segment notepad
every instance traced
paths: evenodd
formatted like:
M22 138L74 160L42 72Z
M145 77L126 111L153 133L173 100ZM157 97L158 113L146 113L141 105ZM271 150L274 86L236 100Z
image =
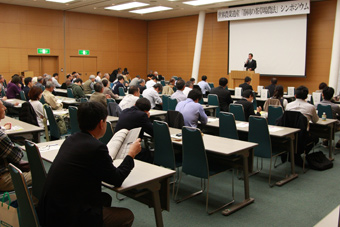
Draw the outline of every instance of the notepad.
M283 128L281 128L273 126L269 126L269 132L275 132L283 130Z
M42 154L42 152L46 152L55 150L59 150L60 149L60 145L56 144L49 144L51 145L47 145L45 146L39 147L39 150Z
M216 118L208 118L208 121L209 123L218 121L220 119Z
M247 122L239 122L241 123L237 123L236 126L239 127L248 127L249 125L249 123Z

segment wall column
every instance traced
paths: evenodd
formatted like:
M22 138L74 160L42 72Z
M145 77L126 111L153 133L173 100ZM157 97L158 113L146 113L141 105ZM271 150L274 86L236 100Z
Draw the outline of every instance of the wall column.
M331 63L329 79L329 86L333 87L337 95L339 93L340 85L339 81L340 73L340 0L338 0L337 3L336 15L335 20L334 30L333 41L332 52Z
M192 74L192 78L195 78L196 82L198 82L198 77L200 62L201 52L203 37L204 31L205 15L205 11L200 11L198 21L197 32L196 39L194 56L193 63Z

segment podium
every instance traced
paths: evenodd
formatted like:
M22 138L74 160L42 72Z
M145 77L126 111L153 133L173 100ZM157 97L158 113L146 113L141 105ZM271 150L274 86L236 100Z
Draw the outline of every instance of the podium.
M244 83L244 78L248 76L249 77L252 79L251 82L251 84L254 90L257 90L257 86L259 86L260 76L260 74L253 71L245 71L231 70L231 72L229 75L228 87L233 88L240 86L238 85Z

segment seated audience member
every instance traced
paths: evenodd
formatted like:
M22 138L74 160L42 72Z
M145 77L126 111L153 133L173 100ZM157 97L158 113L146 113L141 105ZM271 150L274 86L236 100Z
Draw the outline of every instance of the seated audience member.
M127 82L128 84L129 80L131 80L131 78L129 74L129 72L127 68L124 68L123 73L122 71L122 75L126 84Z
M18 75L14 75L12 78L10 83L8 83L7 88L7 92L6 94L8 99L13 99L15 98L20 99L20 93L21 89L20 80L21 80L19 76Z
M194 86L195 84L196 79L194 78L190 78L190 80L193 84Z
M71 77L72 75L72 82L73 84L76 79L80 79L80 77L79 73L75 72L72 72Z
M102 83L100 82L95 84L94 83L94 88L95 92L92 94L89 101L94 102L98 102L102 103L106 108L107 106L107 97L110 98L110 96L108 95L103 94L104 88Z
M211 88L208 82L207 81L207 76L203 75L202 78L202 79L198 84L198 85L201 89L203 96L203 97L207 97L207 96L211 90Z
M0 74L0 90L1 92L3 88L4 89L6 90L7 86L5 85L5 81L4 76Z
M37 121L40 127L44 127L43 121L44 115L44 111L42 103L39 101L41 98L43 92L40 87L32 87L29 92L28 97L29 95L29 101L33 108L37 116ZM26 77L25 79L27 79Z
M156 76L152 76L152 78L146 82L146 89L152 88L157 82L157 80Z
M173 78L172 77L169 81L169 84L163 87L163 89L162 94L165 95L169 95L171 96L174 92L173 87L174 89L176 80Z
M117 79L118 81L115 82L112 89L113 93L119 95L119 88L122 87L125 91L124 80L123 76L118 76Z
M279 100L281 105L283 109L284 110L285 110L288 103L288 101L287 100L283 98L284 91L283 90L283 86L279 85L278 84L275 88L273 96L270 98L274 99L278 99Z
M33 87L32 82L32 77L27 77L24 79L25 87L23 87L23 90L25 94L26 100L29 100L29 98L28 94L31 88Z
M321 93L323 93L323 89L327 87L328 87L326 83L324 82L323 82L319 84L319 90L316 90L316 92Z
M50 75L46 74L44 74L43 81L43 86L46 86L46 83L49 81L53 82L52 81L52 77Z
M184 101L188 98L187 97L183 92L183 91L185 88L185 81L181 79L179 79L178 81L177 79L176 87L177 89L175 93L171 95L172 100L173 99L176 99L178 103L182 101Z
M66 77L66 79L64 83L63 82L60 88L63 89L67 89L70 85L72 82L71 83L72 78L71 80L71 76L69 73Z
M0 130L0 148L1 146L0 153L1 160L0 163L0 191L10 191L14 190L14 187L12 181L11 176L7 167L7 163L12 163L18 166L18 164L23 163L25 162L21 161L21 160L24 155L23 152L20 147L16 146L10 139L7 135L7 134ZM31 173L29 172L23 172L23 175L27 184L30 185L32 184ZM2 103L2 101L0 101L0 121L5 118L5 114L6 108ZM7 123L4 128L10 129L10 128Z
M98 140L106 133L106 119L108 114L107 110L101 103L95 102L80 103L77 113L80 132L70 135L61 146L57 155L52 164L47 177L41 199L40 199L37 211L41 226L131 226L134 219L133 213L129 209L115 207L111 207L111 203L112 199L110 195L101 191L102 181L113 185L119 187L130 173L134 166L134 157L141 151L140 138L131 145L127 155L117 169L114 165L106 145Z
M223 77L219 79L219 86L212 89L210 93L211 94L216 94L218 97L220 109L220 111L223 111L228 112L230 103L233 103L233 101L231 97L230 91L226 89L228 83L228 79L224 77Z
M102 80L104 79L108 79L106 80L110 81L110 77L109 73L105 73L102 78Z
M206 113L205 113L202 105L198 103L202 98L202 93L201 91L197 89L193 89L193 90L189 92L188 97L185 101L178 103L176 107L176 111L178 111L183 115L184 121L184 125L187 126L194 127L196 128L198 124L198 121L200 121L202 125L206 125L208 120Z
M53 89L54 91L54 86L53 82L49 81L46 83L46 87L43 93L44 98L46 103L50 105L53 110L59 110L63 108L63 104L58 102L54 95L52 93Z
M147 80L150 80L152 78L153 74L153 70L150 70L148 75L147 76Z
M193 88L193 86L194 86L192 81L187 81L185 85L185 87L183 91L183 92L187 97L189 93Z
M252 91L253 89L251 85L250 86L251 80L251 78L247 76L244 81L245 81L244 83L239 85L239 87L241 87L243 92L247 90L251 90Z
M138 84L138 88L139 88L141 95L143 92L146 88L145 84L145 80L143 79L141 79Z
M58 77L58 73L54 73L52 79L52 81L54 85L56 88L60 88L61 86L61 85L58 81L59 75Z
M94 75L90 75L89 80L88 79L85 83L84 81L83 87L85 95L86 94L91 94L94 89L95 76Z
M104 87L104 91L103 92L105 95L109 95L111 99L112 98L117 99L120 97L117 95L113 94L113 93L110 87L109 80L105 79L104 80L103 78L102 83Z
M37 84L36 82L34 86L39 87L43 90L44 90L43 82L44 78L40 76L37 78Z
M82 80L79 78L75 80L73 84L71 84L72 92L75 99L85 98L85 96L82 85Z
M152 87L144 90L142 94L144 98L146 98L150 101L152 110L153 109L161 109L163 108L159 105L162 105L162 100L159 95L159 92L162 92L162 85L160 84L156 84Z
M139 88L136 86L130 86L129 90L129 94L126 95L119 104L119 106L121 109L122 110L129 108L135 105L137 100L139 99L140 95Z
M261 107L257 107L257 113L255 114L254 109L253 103L252 103L254 96L253 98L253 94L252 90L248 89L245 91L243 91L243 99L237 101L235 104L242 104L243 106L245 116L245 120L248 121L249 121L249 117L250 115L256 115L261 116L260 111L261 113L262 109Z
M95 79L95 82L101 82L102 78L101 77L101 72L99 71L98 70L97 75Z
M36 85L38 81L38 77L33 77L32 80L32 85L35 86Z
M134 86L138 86L138 83L140 79L140 77L138 74L136 77L132 79L129 85L131 86L129 87Z
M274 94L275 88L277 83L277 79L276 78L272 78L271 80L271 84L265 87L266 90L267 88L270 96L271 98Z

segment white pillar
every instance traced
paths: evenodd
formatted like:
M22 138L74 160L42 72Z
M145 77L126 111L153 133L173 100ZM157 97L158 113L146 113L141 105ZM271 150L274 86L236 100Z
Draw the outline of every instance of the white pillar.
M198 77L200 62L201 53L203 38L204 31L205 15L205 11L200 11L198 21L197 31L195 49L193 63L192 74L192 78L195 78L196 82L198 82Z
M333 41L332 52L331 63L329 79L329 86L333 87L335 90L336 94L338 94L340 87L339 83L340 65L340 0L338 0L337 3L336 13L334 31Z

